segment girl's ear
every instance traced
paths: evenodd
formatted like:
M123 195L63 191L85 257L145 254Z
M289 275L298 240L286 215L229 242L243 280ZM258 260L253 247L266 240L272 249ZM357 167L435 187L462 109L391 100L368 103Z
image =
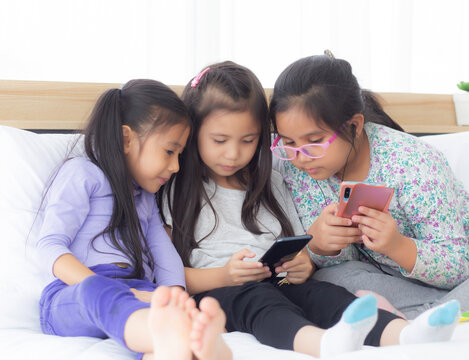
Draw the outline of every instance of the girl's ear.
M356 139L360 137L362 133L364 125L364 118L363 114L356 114L350 119L349 123L352 128L352 133Z
M130 147L131 141L133 136L132 131L130 127L126 125L123 125L122 128L123 136L124 154L126 154L127 155L130 151Z

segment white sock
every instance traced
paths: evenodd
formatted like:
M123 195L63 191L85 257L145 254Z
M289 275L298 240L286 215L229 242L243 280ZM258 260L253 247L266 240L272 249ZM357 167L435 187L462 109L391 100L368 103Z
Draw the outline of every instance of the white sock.
M452 300L432 309L428 310L420 315L401 331L400 336L400 344L411 344L431 342L448 341L451 337L459 320L460 314L460 303L456 300Z
M375 324L377 319L377 298L370 294L363 297L358 298L351 303L344 312L339 322L331 328L326 330L321 340L320 351L321 358L334 356L343 353L358 350L362 348L365 339L369 332Z

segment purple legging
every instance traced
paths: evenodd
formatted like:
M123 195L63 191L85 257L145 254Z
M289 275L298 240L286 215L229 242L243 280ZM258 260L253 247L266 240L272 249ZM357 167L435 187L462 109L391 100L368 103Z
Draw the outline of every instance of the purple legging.
M148 280L124 279L132 272L131 268L121 268L113 264L104 264L91 267L89 268L97 274L87 278L78 284L68 286L60 280L56 280L51 283L43 290L40 301L40 320L43 333L64 336L87 336L101 338L111 338L127 348L124 339L124 328L127 320L132 313L140 309L150 307L150 303L139 301L129 289L134 288L138 290L153 291L157 285Z

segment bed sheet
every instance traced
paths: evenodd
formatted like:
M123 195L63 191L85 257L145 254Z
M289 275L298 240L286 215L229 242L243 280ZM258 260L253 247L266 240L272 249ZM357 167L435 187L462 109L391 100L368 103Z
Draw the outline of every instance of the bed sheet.
M28 329L9 329L0 331L0 359L17 360L104 360L128 360L135 359L135 355L126 350L110 339L102 340L87 337L67 338L41 334L40 332ZM465 359L469 358L469 324L460 324L457 328L451 342L400 346L395 346L379 348L365 347L361 351L350 352L330 359L332 360L405 359L445 360ZM252 360L256 359L275 360L310 360L314 357L283 350L279 350L261 344L252 336L246 333L235 332L224 335L224 339L233 351L234 360Z

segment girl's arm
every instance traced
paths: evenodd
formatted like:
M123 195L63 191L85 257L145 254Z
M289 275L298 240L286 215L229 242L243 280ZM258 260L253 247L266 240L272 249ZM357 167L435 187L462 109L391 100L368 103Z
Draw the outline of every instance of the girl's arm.
M86 278L95 274L95 273L77 259L71 254L64 254L59 257L55 262L53 266L53 271L54 275L68 285L78 284Z
M463 226L463 213L469 211L463 207L464 198L468 205L469 195L462 188L455 178L445 159L444 161L445 166L441 166L439 171L428 172L429 178L417 190L410 184L405 185L412 187L417 195L415 199L409 198L405 205L406 212L414 234L408 237L415 243L415 264L413 268L407 269L400 264L402 268L401 272L406 276L417 279L434 286L450 290L469 278L469 255L468 238ZM421 189L428 189L426 192Z
M146 234L148 243L155 262L154 276L158 286L164 285L167 286L180 286L186 289L186 283L184 273L184 269L182 261L173 244L161 220L158 208L155 201L152 200L154 206L150 221L149 222L147 234Z
M66 283L73 282L84 274L81 267L71 260L76 266L71 266L76 270L81 268L76 278L65 269L69 262L63 259L58 262L60 258L68 259L72 258L84 267L71 253L70 246L87 218L90 208L90 198L98 182L98 178L94 165L83 159L73 159L64 163L58 172L48 190L44 210L44 216L36 245L41 266L51 275L58 277ZM56 273L56 262L58 266Z
M268 267L259 262L248 261L244 261L245 258L252 258L256 256L254 253L246 249L242 249L234 254L232 256L225 266L221 267L205 269L190 268L186 267L185 272L188 293L195 294L221 287L241 285L249 281L261 281L270 276L271 274Z
M416 258L414 267L410 271L402 268L401 272L406 276L417 279L434 286L447 289L453 288L469 278L469 251L467 234L464 228L464 216L468 216L469 195L463 188L461 183L456 179L443 154L435 150L427 152L420 160L419 169L406 182L401 190L404 196L402 200L408 221L412 229L413 234L405 234L414 241L416 249Z
M363 212L366 216L359 220L363 225L363 231L366 236L364 240L367 247L379 253L386 255L399 265L401 273L405 276L416 279L436 287L451 289L469 278L469 255L468 240L464 227L464 218L468 213L469 195L463 189L461 184L456 180L446 160L442 154L434 150L429 150L425 152L416 153L417 160L414 166L404 172L406 177L402 180L397 193L399 203L405 216L396 212L396 221L389 215L365 208ZM398 223L402 224L399 229Z
M312 260L319 268L336 265L351 260L359 260L359 252L350 244L360 242L361 231L355 227L351 227L351 220L334 216L338 208L338 204L334 203L325 207L320 214L314 221L308 230L307 233L313 236L312 240L308 244L308 250Z
M225 271L224 267L213 268L207 269L203 269L184 267L187 287L187 291L191 294L197 294L202 292L211 290L216 288L228 286L228 283L226 279Z

